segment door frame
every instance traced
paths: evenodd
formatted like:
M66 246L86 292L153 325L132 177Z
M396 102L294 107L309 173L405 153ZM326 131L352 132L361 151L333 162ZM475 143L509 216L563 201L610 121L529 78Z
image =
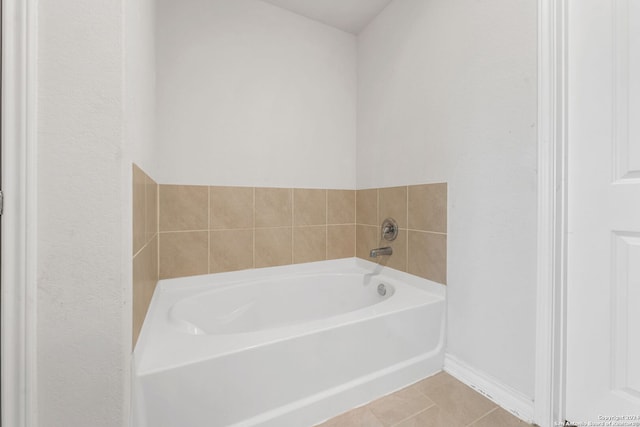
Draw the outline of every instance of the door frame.
M550 427L563 424L565 417L566 353L567 239L567 197L568 191L567 168L567 156L568 138L567 130L568 44L568 27L567 16L568 0L538 0L538 219L536 353L534 421L541 427Z
M37 423L37 379L36 327L37 221L37 146L36 142L37 126L36 118L37 48L37 0L2 0L2 60L3 66L2 85L2 164L4 203L2 222L2 316L2 426L35 427Z

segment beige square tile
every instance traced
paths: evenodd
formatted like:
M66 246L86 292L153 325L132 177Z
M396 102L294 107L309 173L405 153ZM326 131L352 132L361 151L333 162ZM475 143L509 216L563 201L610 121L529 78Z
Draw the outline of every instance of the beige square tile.
M132 307L132 349L134 349L138 339L148 307L148 303L146 303L144 295L143 273L144 267L142 257L143 250L133 259L133 275L132 292L133 296Z
M408 273L416 275L442 284L446 284L447 274L447 236L444 234L438 234L416 231L409 231L408 252Z
M451 381L447 381L439 386L431 389L427 395L441 410L448 414L454 414L456 419L465 426L483 416L498 406L469 387L454 379ZM422 391L424 388L419 385L415 386Z
M350 225L329 225L327 232L327 259L335 259L355 257L356 237L356 227L355 223Z
M204 186L160 185L159 190L159 205L160 231L185 231L208 230L208 224L209 218L208 211L209 207L208 196L208 187Z
M150 280L146 282L145 291L145 295L149 302L150 301L155 291L156 285L159 279L158 251L159 247L159 236L156 234L153 239L149 243L150 252L149 254L150 258L146 265L148 269L147 272L147 276Z
M157 234L133 259L133 348L135 346L152 297L158 280Z
M146 206L146 218L145 222L146 238L147 243L157 234L158 230L158 184L147 175L145 180Z
M373 414L379 419L384 426L391 426L416 414L434 405L434 402L424 395L415 386L411 386L377 400L368 405Z
M356 227L356 257L375 262L375 259L369 257L371 249L379 247L380 241L378 227L358 224Z
M145 210L145 173L133 163L132 170L132 232L133 236L132 245L132 251L134 255L143 247L146 242L145 229L145 221L146 217Z
M353 190L328 190L327 195L327 224L351 224L355 223L355 217L356 205L355 201L356 197L356 192Z
M270 188L255 188L255 227L279 227L292 225L292 189Z
M317 426L318 427L384 427L384 425L377 419L368 406L358 408L354 409Z
M356 190L356 223L366 225L378 225L378 189L368 189L364 190Z
M240 270L253 268L254 264L254 256L253 252L254 246L254 233L253 229L247 229L243 230L231 230L211 231L210 236L210 273L215 273Z
M190 276L208 273L208 249L209 231L198 231L196 232L170 232L160 233L159 250L160 279Z
M281 228L264 228L255 230L255 266L258 268L292 264L292 227L283 227Z
M251 187L210 187L210 229L215 230L238 229L246 229L253 228L254 224L254 189Z
M321 189L293 189L293 198L294 226L319 225L325 225L327 217L327 190Z
M401 271L406 272L408 259L407 256L407 230L403 229L400 229L398 235L395 240L390 242L383 239L380 242L380 247L384 247L388 246L392 248L393 252L391 256L382 256L375 259L369 259L375 261L382 265Z
M396 220L400 228L407 228L407 186L384 188L379 189L379 203L378 220L381 224L385 218L392 218Z
M450 414L435 405L414 416L399 423L396 427L465 427L466 425L457 418L455 414Z
M306 227L293 227L293 263L301 263L318 261L322 261L326 259L326 238L327 230L326 226L310 226Z
M440 183L438 184L430 184L411 186L408 189L408 218L409 224L408 228L417 230L447 233L447 183Z
M533 425L527 423L517 418L501 408L498 407L477 421L470 425L470 427L525 427L529 426L533 427Z

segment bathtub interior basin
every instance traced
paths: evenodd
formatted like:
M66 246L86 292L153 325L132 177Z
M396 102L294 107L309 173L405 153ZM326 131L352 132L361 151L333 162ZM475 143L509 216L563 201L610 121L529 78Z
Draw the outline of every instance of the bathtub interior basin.
M211 290L183 299L175 304L169 311L170 320L177 329L192 334L232 334L252 332L303 323L323 318L329 318L377 304L391 297L395 290L392 284L378 280L373 283L360 273L324 273L322 274L301 274L284 277L252 281L232 287Z
M256 426L293 427L312 425L431 375L442 369L444 357L445 286L358 259L345 259L161 281L157 286L134 353L135 392L134 427Z

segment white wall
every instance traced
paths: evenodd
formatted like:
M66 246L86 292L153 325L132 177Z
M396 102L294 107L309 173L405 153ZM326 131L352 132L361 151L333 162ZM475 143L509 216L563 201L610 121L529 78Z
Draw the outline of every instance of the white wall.
M38 50L38 202L37 391L39 427L108 427L128 425L129 399L129 366L131 335L131 251L130 162L123 141L123 2L107 0L86 2L74 0L39 1Z
M532 398L534 393L536 193L536 0L394 0L358 37L358 119L357 186L363 188L447 181L449 185L448 285L448 352L463 362Z
M126 48L125 49L125 136L127 145L130 149L132 160L154 179L157 172L157 145L155 135L156 93L155 46L155 0L128 0L124 2L125 8L125 23L124 27Z
M158 132L159 154L157 179L160 183L325 188L355 188L356 88L356 40L354 36L257 0L159 0L157 10Z

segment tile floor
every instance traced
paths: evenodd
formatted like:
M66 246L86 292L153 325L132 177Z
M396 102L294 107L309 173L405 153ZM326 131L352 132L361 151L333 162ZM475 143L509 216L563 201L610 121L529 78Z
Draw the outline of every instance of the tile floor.
M446 373L442 372L417 383L325 422L317 427L524 427L530 425L513 416L483 396Z

